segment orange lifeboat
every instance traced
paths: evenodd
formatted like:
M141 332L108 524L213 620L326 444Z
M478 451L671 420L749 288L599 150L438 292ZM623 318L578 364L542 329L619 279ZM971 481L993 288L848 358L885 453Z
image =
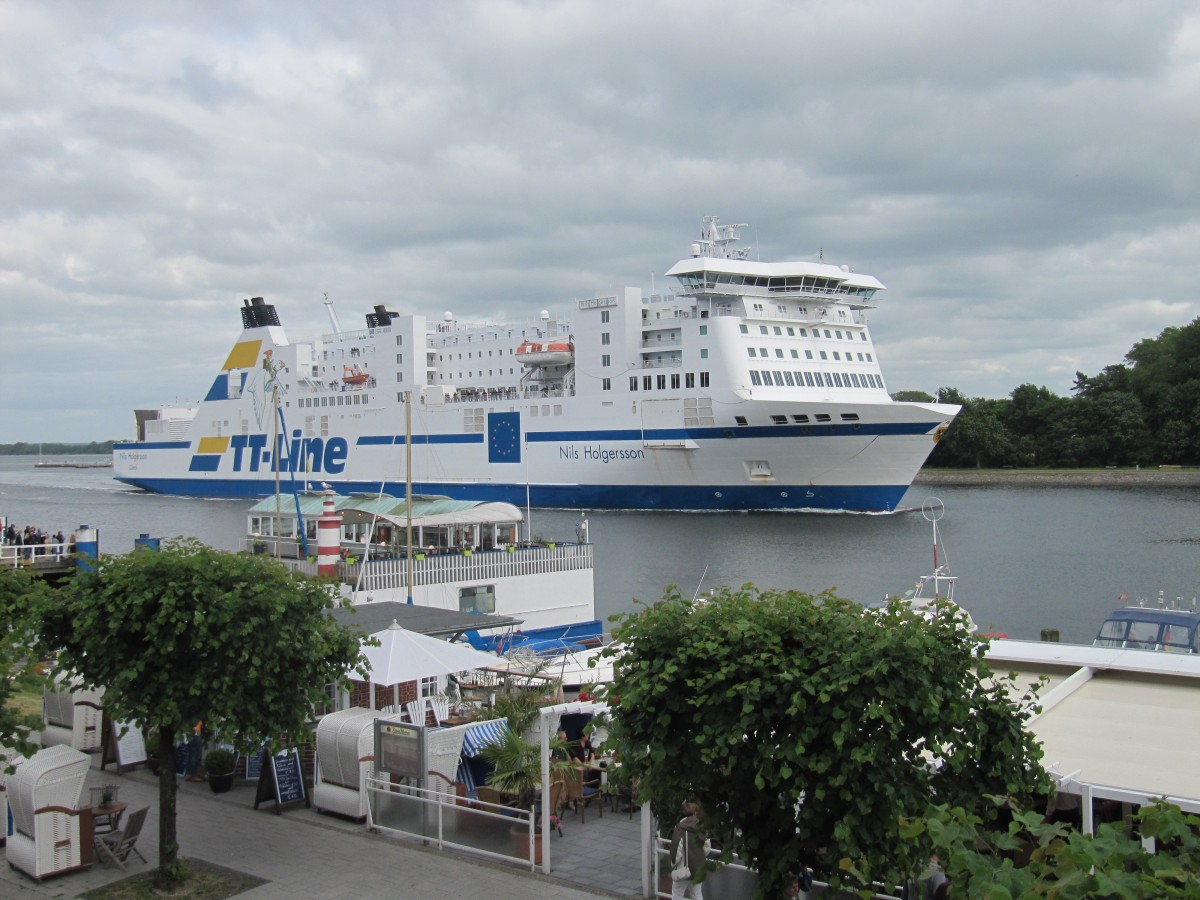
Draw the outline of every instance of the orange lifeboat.
M517 349L516 356L521 363L528 366L557 366L570 364L573 360L574 354L573 342L565 341L559 341L543 344L525 340Z
M368 373L361 371L357 365L353 367L343 366L343 372L342 381L347 384L352 385L362 385L366 384L369 378Z

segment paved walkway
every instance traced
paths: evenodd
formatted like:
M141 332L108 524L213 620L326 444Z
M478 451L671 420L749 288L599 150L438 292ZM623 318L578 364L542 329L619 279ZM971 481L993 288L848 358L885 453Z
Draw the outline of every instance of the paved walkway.
M472 858L369 833L363 825L318 813L299 805L276 815L266 805L253 809L254 786L238 786L225 795L214 795L206 784L180 783L177 826L182 854L265 879L269 882L238 896L252 900L288 900L390 897L399 895L432 896L444 900L591 900L598 896L630 896L628 889L615 893ZM73 898L90 889L128 876L114 865L97 863L85 871L63 875L38 883L6 865L0 867L0 896L17 900L38 897ZM148 871L156 867L158 846L157 778L140 769L121 776L93 769L86 780L89 787L110 782L120 784L119 799L128 803L130 811L149 805L151 809L138 845L149 865L131 856L130 874ZM637 817L605 816L606 824L637 827ZM590 815L586 826L572 822L568 812L566 829L588 835L594 824ZM555 839L555 853L565 852L567 839Z

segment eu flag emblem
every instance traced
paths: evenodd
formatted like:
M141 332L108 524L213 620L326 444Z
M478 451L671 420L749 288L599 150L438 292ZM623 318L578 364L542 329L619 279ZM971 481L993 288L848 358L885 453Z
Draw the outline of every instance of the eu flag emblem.
M520 425L520 413L516 412L488 413L488 463L521 463Z

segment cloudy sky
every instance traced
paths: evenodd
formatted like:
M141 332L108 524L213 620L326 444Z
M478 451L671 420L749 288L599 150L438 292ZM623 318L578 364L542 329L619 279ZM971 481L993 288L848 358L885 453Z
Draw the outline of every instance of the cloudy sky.
M381 302L396 310L500 321L619 285L648 286L683 255L707 213L750 225L745 234L761 259L817 258L873 274L889 287L870 319L890 390L954 386L971 396L1001 397L1028 381L1068 395L1075 375L1119 362L1134 342L1200 316L1200 11L1195 3L1083 0L991 2L654 2L220 2L0 2L0 442L133 437L132 409L200 397L240 329L240 299L260 294L275 304L293 340L327 331L322 295L332 297L345 324Z

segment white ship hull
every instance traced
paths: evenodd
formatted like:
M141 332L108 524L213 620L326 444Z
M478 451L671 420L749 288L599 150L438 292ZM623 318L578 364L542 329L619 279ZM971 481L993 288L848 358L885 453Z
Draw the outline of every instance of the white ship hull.
M407 460L404 398L411 395L413 491L462 498L579 509L752 510L763 509L894 510L958 407L893 401L886 393L861 312L879 282L822 264L767 264L704 258L672 269L774 271L770 266L803 266L824 288L769 295L754 287L646 298L632 288L578 302L573 322L548 320L514 325L461 326L450 321L428 330L423 316L399 316L377 307L363 332L336 332L309 343L289 344L272 309L257 299L243 309L245 330L198 408L139 412L139 440L114 447L114 477L145 490L201 497L258 497L276 490L276 459L283 484L331 485L338 491L403 493ZM569 330L574 340L574 363L562 369L526 371L514 351L523 338L552 338ZM340 377L350 362L370 380L349 386Z

